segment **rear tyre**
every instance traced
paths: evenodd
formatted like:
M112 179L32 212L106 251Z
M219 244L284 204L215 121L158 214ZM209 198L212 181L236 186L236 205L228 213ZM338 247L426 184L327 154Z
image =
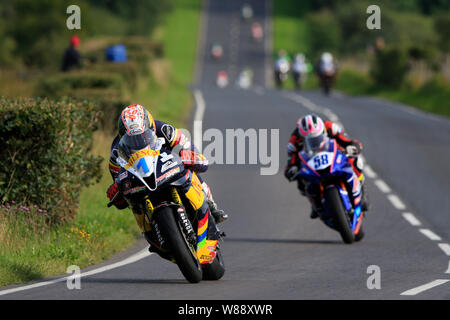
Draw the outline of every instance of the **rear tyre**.
M222 255L219 246L217 246L217 254L214 260L211 264L208 264L203 267L203 280L219 280L224 275L225 271L225 269Z
M350 222L349 217L346 212L343 206L338 190L335 188L330 188L325 190L324 196L329 207L333 211L334 217L334 221L336 225L337 229L341 235L342 238L345 243L350 244L354 242L355 238L352 230L350 226Z
M202 277L202 270L199 262L195 254L191 251L186 238L179 225L175 220L172 208L168 207L165 207L158 211L155 218L157 222L163 237L168 243L171 252L181 272L188 281L192 283L197 283L201 281Z

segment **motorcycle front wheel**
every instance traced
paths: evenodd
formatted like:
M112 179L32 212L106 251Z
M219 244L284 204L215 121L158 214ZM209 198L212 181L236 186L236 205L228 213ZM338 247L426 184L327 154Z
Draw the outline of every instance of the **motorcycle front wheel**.
M176 221L173 212L173 208L169 207L164 207L158 211L155 218L164 239L169 243L170 251L174 258L177 265L184 276L190 283L199 283L202 279L202 269L194 251L190 248L189 244L180 226Z
M224 275L225 271L225 269L223 259L220 248L218 245L216 249L217 254L215 258L211 264L206 264L208 265L203 266L203 280L219 280Z
M336 225L337 229L341 235L342 238L345 243L350 244L355 241L355 236L350 226L350 218L346 212L342 203L341 196L340 198L339 191L335 188L330 188L325 190L324 196L329 208L333 211L334 221Z

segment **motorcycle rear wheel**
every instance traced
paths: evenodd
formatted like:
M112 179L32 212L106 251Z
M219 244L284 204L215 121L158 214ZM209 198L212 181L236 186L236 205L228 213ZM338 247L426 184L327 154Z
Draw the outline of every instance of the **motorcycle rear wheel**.
M334 218L337 229L341 235L342 238L345 243L350 244L355 241L355 236L350 226L350 221L348 216L343 206L338 190L335 188L330 188L325 190L324 196L330 208L334 214Z
M184 234L179 225L176 221L171 207L166 207L158 211L155 217L163 237L168 243L172 254L181 272L188 281L192 283L199 283L202 279L202 270L199 261L189 247L188 242L184 235Z

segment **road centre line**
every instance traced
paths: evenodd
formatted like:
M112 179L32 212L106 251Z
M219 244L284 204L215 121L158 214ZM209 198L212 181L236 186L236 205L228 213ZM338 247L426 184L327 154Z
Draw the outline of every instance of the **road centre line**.
M438 245L441 250L445 252L444 253L448 256L450 256L450 245L446 243L439 243Z
M440 241L442 240L441 237L436 234L432 231L431 230L422 228L418 230L428 238L433 241Z
M446 279L438 279L431 282L412 289L403 292L399 295L406 295L410 296L412 295L416 295L420 293L433 288L440 285L450 282L450 280Z
M421 224L421 223L412 213L406 212L401 215L412 225L415 226L420 226Z
M388 194L387 197L394 207L399 210L405 210L406 208L405 204L403 203L397 195L393 194Z
M391 191L390 187L382 180L380 179L376 179L374 182L374 184L379 188L381 192L386 193L390 193Z

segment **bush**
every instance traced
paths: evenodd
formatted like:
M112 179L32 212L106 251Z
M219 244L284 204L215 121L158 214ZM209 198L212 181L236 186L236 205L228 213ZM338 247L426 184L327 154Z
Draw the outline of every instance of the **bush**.
M59 74L44 79L38 84L36 92L38 96L58 99L66 96L74 99L78 101L89 101L94 104L96 109L102 112L103 116L100 121L102 129L109 130L115 127L117 118L124 106L128 104L128 99L124 98L125 95L123 86L126 84L134 89L137 84L137 78L133 69L128 69L126 65L117 65L117 70L122 67L122 74L116 72L100 73L101 68L96 72L78 72Z
M95 104L96 109L102 111L102 116L99 123L102 130L114 132L117 128L117 120L124 107L131 104L129 100L125 98L119 91L110 89L103 89L88 88L84 89L80 89L72 91L71 97L79 101L89 101Z
M93 64L90 69L95 72L113 74L120 75L123 80L123 84L127 86L130 91L134 93L137 88L138 74L138 69L137 64L133 61L129 61L125 63L115 63L105 62Z
M37 94L40 96L44 96L53 98L57 98L71 94L73 90L89 88L106 89L113 89L120 90L124 81L122 77L118 74L80 71L82 72L76 72L57 74L43 79L39 84L37 88Z
M45 99L20 98L15 100L0 98L0 144L2 148L0 155L1 166L0 171L0 203L5 204L13 201L28 207L35 205L48 212L48 222L53 223L63 222L73 216L78 203L81 187L89 185L93 179L100 180L100 165L103 158L91 156L88 152L92 143L92 133L97 127L97 121L99 114L92 104L84 103L77 103L67 100L56 102Z
M383 87L397 88L401 86L407 73L409 68L408 65L407 56L404 51L398 48L387 48L377 52L374 60L371 67L370 74L374 81L375 85Z

